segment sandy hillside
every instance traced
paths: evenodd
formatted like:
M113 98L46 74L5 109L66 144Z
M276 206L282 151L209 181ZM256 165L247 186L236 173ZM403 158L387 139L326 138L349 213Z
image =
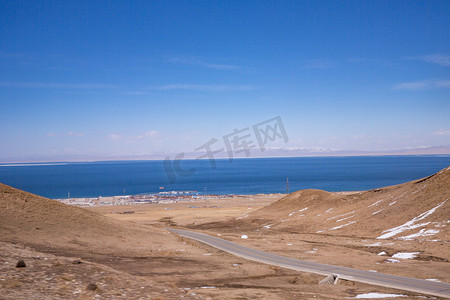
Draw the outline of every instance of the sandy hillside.
M372 286L345 282L331 289L317 286L322 276L282 269L238 258L193 241L181 238L162 229L109 218L85 209L69 206L6 186L0 185L0 299L290 299L294 298L309 299L340 299L372 291ZM15 264L22 258L26 263L26 268L16 268ZM377 291L391 291L381 288Z
M101 297L107 299L177 299L191 297L176 287L165 282L157 282L150 278L139 278L119 268L113 259L121 257L140 257L144 255L159 257L176 249L180 243L177 237L169 234L164 230L148 226L143 226L111 219L87 210L62 204L56 201L41 197L0 184L0 299L69 299L73 298L90 299ZM16 268L15 264L22 258L26 263L26 268ZM109 260L112 268L94 261ZM90 287L94 283L94 288Z
M298 191L279 200L274 198L257 200L252 197L235 198L230 203L210 200L195 205L184 203L122 207L118 206L84 209L66 205L0 184L0 295L7 295L5 299L43 299L69 298L73 295L88 299L99 297L107 299L144 299L150 295L164 299L178 299L182 296L205 299L344 299L368 292L400 293L394 290L346 281L331 288L318 286L321 276L287 270L242 259L222 252L200 243L171 234L163 228L170 226L191 227L251 247L295 258L380 272L448 282L448 258L449 173L448 169L427 178L396 186L358 193L331 193L315 190ZM420 252L416 258L390 263L397 252ZM15 262L22 257L27 261L27 268L14 268ZM86 289L91 282L97 284L98 289L94 291ZM415 298L413 293L401 291L405 298ZM131 210L136 213L130 214L119 213ZM248 239L240 238L243 233L248 234ZM82 264L74 264L74 260L81 260ZM385 234L394 235L381 239ZM94 211L101 211L105 216Z
M450 167L430 176L403 184L362 192L346 192L330 193L318 190L304 190L295 192L255 211L242 210L241 215L217 221L200 224L191 224L186 227L212 234L218 234L227 239L243 245L298 259L410 277L450 282L448 264L450 260L449 242L450 190Z
M0 241L15 242L34 247L38 249L62 249L74 252L88 248L91 252L105 253L121 251L137 252L143 250L148 251L159 248L164 240L170 239L165 231L154 227L134 225L126 222L121 222L81 208L65 205L53 200L41 197L0 184Z
M263 208L232 221L232 227L269 229L295 233L311 233L328 235L343 235L382 239L425 240L447 241L450 211L450 167L425 178L402 184L368 191L352 193L331 193L319 190L303 190L295 192ZM227 222L217 223L215 227L230 226Z

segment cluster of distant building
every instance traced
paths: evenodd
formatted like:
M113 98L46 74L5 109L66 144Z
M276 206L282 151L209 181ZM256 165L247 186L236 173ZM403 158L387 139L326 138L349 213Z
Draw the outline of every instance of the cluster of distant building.
M149 204L169 204L181 202L192 202L200 200L204 200L226 198L231 198L235 195L214 195L212 194L208 195L204 194L200 195L195 191L168 191L166 192L161 192L152 194L134 195L126 195L106 197L101 196L92 198L72 198L54 199L65 204L84 207L103 206L126 205Z

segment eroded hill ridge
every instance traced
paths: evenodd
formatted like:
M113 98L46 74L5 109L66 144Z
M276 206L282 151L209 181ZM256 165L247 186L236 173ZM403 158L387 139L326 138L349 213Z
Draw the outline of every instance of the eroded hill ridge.
M14 242L32 246L36 249L45 250L57 248L70 255L88 249L92 252L100 253L121 252L126 251L130 252L149 251L160 248L166 239L171 239L165 230L149 226L142 226L109 218L82 208L66 205L59 202L16 189L0 183L0 241Z
M398 185L360 192L348 193L330 193L325 191L308 189L295 192L263 208L232 221L233 226L242 228L249 227L261 231L269 229L295 233L307 233L354 236L381 239L424 240L448 240L448 230L450 211L450 166L428 177ZM227 226L224 224L217 224L217 226Z

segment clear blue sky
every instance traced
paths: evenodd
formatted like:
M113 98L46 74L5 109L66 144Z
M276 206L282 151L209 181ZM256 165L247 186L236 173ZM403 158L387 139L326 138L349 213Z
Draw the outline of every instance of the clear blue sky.
M190 151L210 140L280 115L289 136L289 142L273 144L285 147L321 147L333 149L377 150L450 144L450 1L103 1L2 1L0 5L0 162L9 160L93 158Z

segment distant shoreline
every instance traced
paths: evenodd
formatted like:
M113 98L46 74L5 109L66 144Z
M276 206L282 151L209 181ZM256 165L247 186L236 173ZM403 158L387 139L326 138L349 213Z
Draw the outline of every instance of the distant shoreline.
M383 152L379 153L375 152L359 153L342 153L338 152L334 153L324 153L322 154L318 153L299 155L291 155L259 156L255 155L248 157L233 157L233 160L250 159L274 159L281 158L279 159L288 158L324 158L328 157L332 158L337 157L450 157L450 146L446 151L439 153L420 153L422 152L415 153ZM29 165L30 166L34 165L69 164L84 163L129 162L162 161L162 162L168 157L173 158L179 153L170 153L165 157L161 156L155 157L137 157L123 158L119 157L115 158L76 159L71 159L67 160L61 159L50 159L46 160L41 159L31 160L13 160L0 161L0 167ZM199 158L192 156L188 153L182 160L192 160L207 161L210 159L204 158L199 159ZM225 156L218 157L215 157L215 160L229 160L229 158Z
M178 193L180 194L160 194L138 195L123 195L104 197L91 197L69 198L65 198L51 199L68 205L83 207L114 206L137 205L168 204L172 204L182 202L190 202L194 203L203 202L211 200L224 199L247 198L251 197L278 196L283 197L288 194L276 193L263 194L263 193L244 195L246 194L235 194L221 195L215 194L197 195Z
M141 195L156 194L168 191L195 191L195 195L248 195L281 193L305 189L318 189L330 192L356 191L367 190L398 184L428 176L450 165L450 156L428 156L381 156L337 157L314 157L259 159L236 159L231 162L227 159L218 159L213 166L209 160L191 160L181 162L181 170L193 170L188 174L169 169L160 161L135 161L38 164L12 164L0 168L0 182L47 198L56 199L98 197L108 197L128 195ZM169 181L169 175L175 177L174 183Z
M140 195L120 195L104 197L90 197L64 198L52 199L65 204L83 207L109 206L128 205L166 204L170 204L182 202L202 202L212 200L258 197L270 197L277 196L284 197L289 194L283 193L269 193L247 194L224 194L188 195L180 193L178 194L166 194L162 195L158 194ZM363 191L343 191L339 192L331 192L329 193L341 195L360 193Z

